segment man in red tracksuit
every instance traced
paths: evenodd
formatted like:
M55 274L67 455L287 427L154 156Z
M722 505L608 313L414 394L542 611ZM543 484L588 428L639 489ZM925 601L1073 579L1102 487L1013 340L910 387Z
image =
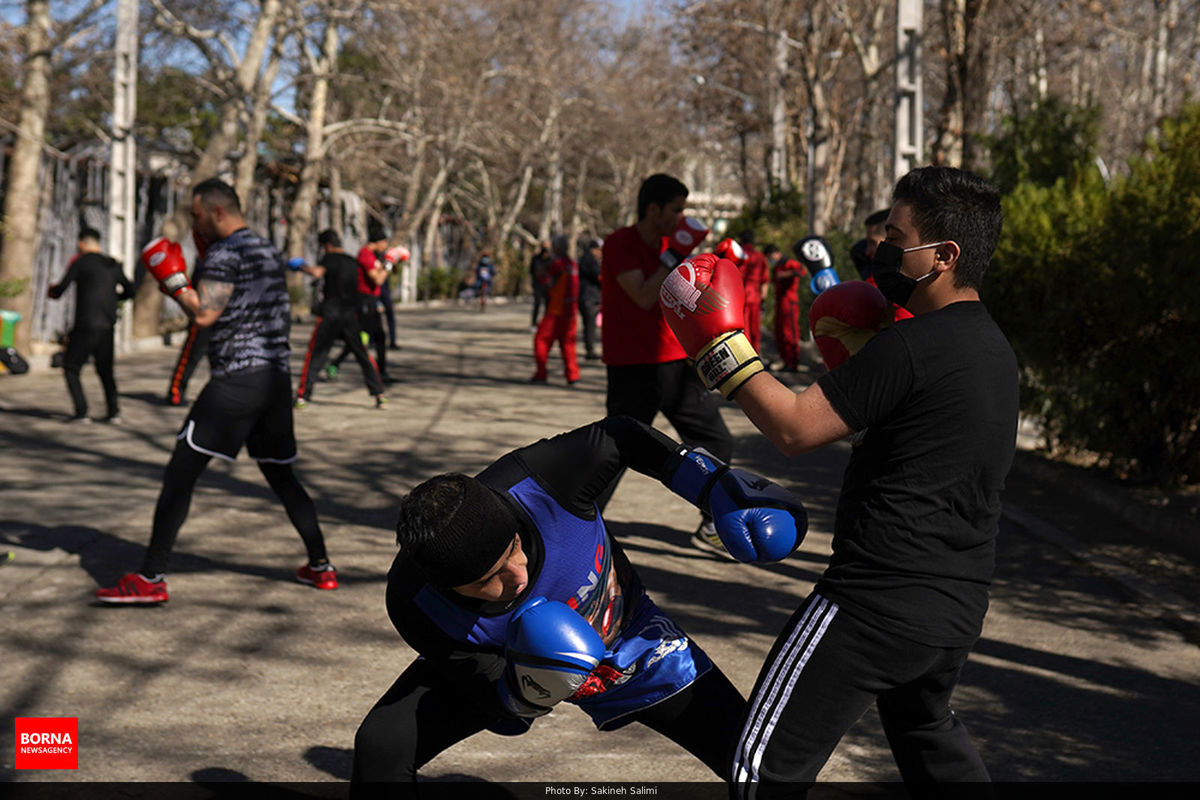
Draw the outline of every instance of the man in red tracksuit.
M745 320L745 332L755 350L761 353L761 336L763 288L769 279L769 270L765 255L754 248L754 233L748 229L740 235L739 240L745 254L745 260L742 266L743 284L745 296L744 316Z
M777 247L769 245L763 250L770 265L775 294L774 336L784 371L793 372L797 370L800 352L799 299L800 279L808 274L805 268L796 260L783 257Z
M530 382L543 383L547 382L547 363L550 350L554 342L558 342L562 353L566 380L569 386L579 380L580 373L576 352L576 310L579 292L579 276L576 262L567 256L568 241L566 236L560 235L554 238L552 244L554 259L549 266L546 274L549 286L546 312L538 324L534 339L534 352L536 371Z

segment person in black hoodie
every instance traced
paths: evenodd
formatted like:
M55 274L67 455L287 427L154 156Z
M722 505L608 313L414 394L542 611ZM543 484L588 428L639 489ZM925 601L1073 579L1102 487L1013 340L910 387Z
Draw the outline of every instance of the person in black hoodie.
M87 400L80 383L80 371L89 358L93 359L105 393L107 413L102 422L120 423L118 394L113 371L114 351L114 333L118 301L133 298L134 290L119 262L101 252L99 231L86 226L80 232L77 245L78 253L72 259L62 281L49 287L49 296L57 300L73 284L77 286L74 326L70 332L63 362L65 378L74 406L71 422L90 423Z

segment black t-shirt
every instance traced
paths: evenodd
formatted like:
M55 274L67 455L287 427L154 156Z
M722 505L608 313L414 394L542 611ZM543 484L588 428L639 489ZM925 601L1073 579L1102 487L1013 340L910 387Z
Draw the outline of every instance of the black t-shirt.
M961 302L897 323L872 339L859 353L818 382L835 410L854 431L866 431L854 448L844 478L836 516L832 560L816 589L851 611L864 610L898 634L934 646L970 645L981 631L995 559L1001 491L1014 454L1018 409L1018 363L1008 342L980 302Z
M351 316L355 314L357 302L357 285L359 264L356 259L343 252L331 252L325 254L318 262L326 271L323 277L323 295L322 316Z
M601 290L601 267L600 262L590 251L585 251L579 258L578 265L580 288L580 301L599 301Z
M97 253L84 253L73 261L62 281L57 285L54 296L58 298L73 282L77 287L75 311L75 328L102 328L115 326L118 300L131 298L134 293L133 286L124 274L120 264L111 257Z

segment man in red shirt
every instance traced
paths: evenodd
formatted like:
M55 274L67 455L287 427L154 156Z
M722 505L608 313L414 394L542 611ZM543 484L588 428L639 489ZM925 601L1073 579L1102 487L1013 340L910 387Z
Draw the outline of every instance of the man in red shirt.
M808 274L805 268L796 260L783 257L778 248L773 245L769 245L763 250L770 265L775 295L774 336L784 371L793 372L798 368L801 341L799 319L800 308L799 293L800 279Z
M638 221L605 237L602 250L602 349L607 371L607 415L625 414L650 425L661 411L688 446L702 447L724 463L730 463L733 439L721 416L717 398L706 390L664 318L658 302L659 287L672 270L660 259L670 236L684 216L688 188L674 177L659 173L646 178L638 193ZM619 475L599 504L601 509L616 487ZM707 534L712 522L704 521L698 534Z
M769 279L769 271L765 255L754 248L754 233L747 229L740 235L739 240L745 254L745 260L742 266L743 283L745 300L744 311L746 335L755 350L761 354L761 331L763 287Z
M381 379L385 384L393 382L387 373L386 362L388 343L384 333L381 312L381 285L387 280L388 272L384 264L383 257L388 245L388 234L380 227L371 226L369 234L370 241L359 250L357 257L359 267L357 288L358 294L358 317L360 327L369 337L375 348L377 365Z
M580 374L576 352L576 309L579 292L579 275L576 262L567 256L568 238L560 234L553 239L552 246L554 258L546 272L548 287L546 311L538 325L534 340L534 351L536 371L530 382L543 383L547 382L547 363L550 349L555 341L559 343L564 363L566 382L570 385L578 381Z

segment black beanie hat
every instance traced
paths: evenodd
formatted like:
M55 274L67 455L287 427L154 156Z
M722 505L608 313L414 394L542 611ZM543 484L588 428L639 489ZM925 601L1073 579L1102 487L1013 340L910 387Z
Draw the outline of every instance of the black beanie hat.
M430 584L439 588L450 588L471 583L483 577L507 551L518 531L518 522L515 515L495 492L473 478L467 478L463 483L464 492L459 506L449 514L449 518L436 537L424 543L420 550L409 554L409 558L419 569Z

